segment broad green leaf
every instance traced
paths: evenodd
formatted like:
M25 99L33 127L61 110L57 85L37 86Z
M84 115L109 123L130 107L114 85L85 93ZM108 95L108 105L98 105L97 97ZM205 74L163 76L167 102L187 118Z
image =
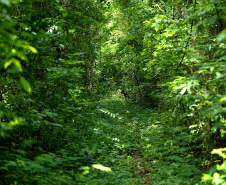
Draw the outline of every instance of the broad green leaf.
M89 170L91 168L89 166L86 166L79 168L79 170Z
M185 88L185 84L183 84L181 85L175 88L177 89L175 90L183 88L184 86Z
M21 71L17 66L13 65L11 66L10 67L7 71L7 73L20 73Z
M21 123L22 121L22 119L20 118L15 118L14 120L9 122L9 123L6 122L1 124L1 128L0 128L2 131L11 129L15 126ZM2 137L2 132L1 135Z
M5 164L6 167L11 166L16 167L17 165L18 164L14 161L7 161L6 166Z
M11 60L7 61L6 61L4 65L4 69L6 69L14 62Z
M53 123L49 123L49 125L57 126L58 127L62 127L62 125L61 124Z
M183 88L180 93L182 95L185 93L187 88Z
M19 62L20 61L14 58L10 59L10 60L5 62L4 67L6 70L11 64L12 66L12 63L18 68L17 71L22 72L22 70L21 63Z
M37 48L32 47L34 46L29 45L29 43L21 41L20 41L16 44L19 44L17 45L23 48L27 48L25 49L29 50L34 53L38 53L39 52L35 49Z
M204 173L202 178L204 182L209 180L211 178L210 175L206 174L205 175Z
M225 159L226 157L226 153L225 155L226 149L226 148L218 148L220 149L215 149L210 153L213 154L217 154Z
M90 167L89 166L85 166L78 169L81 170L85 170L80 174L84 175L87 175L89 173Z
M219 42L223 41L226 37L226 29L225 29L220 33L218 34L217 38L217 42Z
M69 14L66 13L68 12L64 10L63 12L62 10L62 14L64 18L65 17Z
M22 121L22 119L20 118L15 118L15 120L14 121L10 121L9 125L11 126L9 127L12 127L21 123Z
M95 164L91 166L94 166L92 167L98 169L102 171L113 171L111 169L100 164Z
M1 3L6 5L9 6L11 5L9 0L0 0Z
M23 70L21 64L18 60L14 59L16 60L13 60L14 65L18 68L21 73Z
M20 82L24 89L29 93L31 93L32 90L29 83L28 82L24 77L20 77Z
M36 48L33 47L29 45L26 47L34 53L38 53L38 50L37 52Z

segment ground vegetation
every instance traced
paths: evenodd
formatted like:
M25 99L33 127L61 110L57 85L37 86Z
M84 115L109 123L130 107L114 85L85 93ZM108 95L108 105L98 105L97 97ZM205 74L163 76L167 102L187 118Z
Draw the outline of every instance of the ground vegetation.
M23 184L37 184L69 185L74 184L111 185L149 185L226 185L226 136L226 69L226 45L226 9L224 0L91 0L33 0L0 0L0 180L0 184L18 185Z

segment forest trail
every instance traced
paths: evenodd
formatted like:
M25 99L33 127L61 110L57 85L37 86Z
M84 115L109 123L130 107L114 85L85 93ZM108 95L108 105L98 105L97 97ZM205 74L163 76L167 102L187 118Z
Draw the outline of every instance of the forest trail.
M139 157L139 153L138 153L133 156L133 157L136 163L139 170L138 171L138 178L139 176L142 180L142 184L140 185L151 185L151 172L152 168L150 167L146 167L146 159L144 159L142 155L140 156Z
M158 109L146 109L135 104L130 104L121 97L116 101L109 101L103 100L99 102L96 116L95 117L95 126L97 134L104 130L105 137L112 141L111 149L112 150L108 149L109 155L103 160L108 160L107 157L112 158L113 153L119 154L113 158L121 158L112 166L107 166L111 168L114 174L114 169L130 174L130 176L128 180L128 184L141 185L150 185L152 177L152 162L147 160L147 146L152 145L149 143L151 140L151 131L149 134L148 132L151 128L155 128L155 123L159 122ZM99 135L100 138L97 140L104 140L103 135ZM125 182L121 183L127 184L126 180L127 176L123 176ZM114 165L119 166L124 168L122 169L117 169Z
M23 0L0 0L0 59L0 180L0 184L19 185L23 184L48 185L203 185L226 185L226 167L226 90L226 62L226 9L224 0L179 0L175 1L129 0L61 0L37 0L33 1Z
M106 185L113 181L112 185L148 185L152 184L175 185L184 185L197 184L200 180L201 172L194 160L192 158L192 152L189 147L187 138L184 136L187 132L183 126L175 124L169 124L168 120L170 119L171 112L167 111L163 113L157 108L147 108L134 104L128 103L123 97L115 95L114 97L103 99L96 104L98 108L94 111L93 120L95 130L93 136L93 141L97 143L97 151L104 152L94 161L97 161L103 165L112 169L112 176L105 176ZM98 178L94 180L98 183Z

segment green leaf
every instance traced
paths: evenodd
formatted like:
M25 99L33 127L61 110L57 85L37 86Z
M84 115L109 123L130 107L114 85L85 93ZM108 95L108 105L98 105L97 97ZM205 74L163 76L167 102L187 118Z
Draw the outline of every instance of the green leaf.
M20 63L17 59L14 58L10 59L11 60L5 62L4 67L6 69L11 65L12 65L13 62L14 64L18 69L17 71L22 72L23 71Z
M6 61L4 65L4 69L7 69L13 62L13 60L8 60L10 61Z
M91 166L94 166L92 167L98 169L102 171L111 171L111 169L100 164L95 164Z
M37 49L31 46L28 46L26 47L34 53L38 53L38 51L36 50Z
M20 77L20 82L24 89L29 93L31 93L32 90L29 83L28 82L24 77Z
M15 59L13 62L14 64L19 70L21 73L23 70L21 64L18 60Z
M0 0L1 3L6 5L9 6L10 6L10 1L8 0Z
M182 95L186 92L187 88L183 88L181 92L179 93Z
M217 42L219 42L223 41L226 37L226 30L225 28L222 32L217 35Z

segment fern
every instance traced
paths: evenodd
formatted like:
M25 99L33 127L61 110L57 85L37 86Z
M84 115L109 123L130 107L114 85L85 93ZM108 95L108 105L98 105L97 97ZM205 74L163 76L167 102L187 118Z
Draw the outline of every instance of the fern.
M102 108L103 109L96 109L108 115L113 118L117 118L121 119L121 117L119 117L118 113L114 114L116 113L113 113L106 109Z

